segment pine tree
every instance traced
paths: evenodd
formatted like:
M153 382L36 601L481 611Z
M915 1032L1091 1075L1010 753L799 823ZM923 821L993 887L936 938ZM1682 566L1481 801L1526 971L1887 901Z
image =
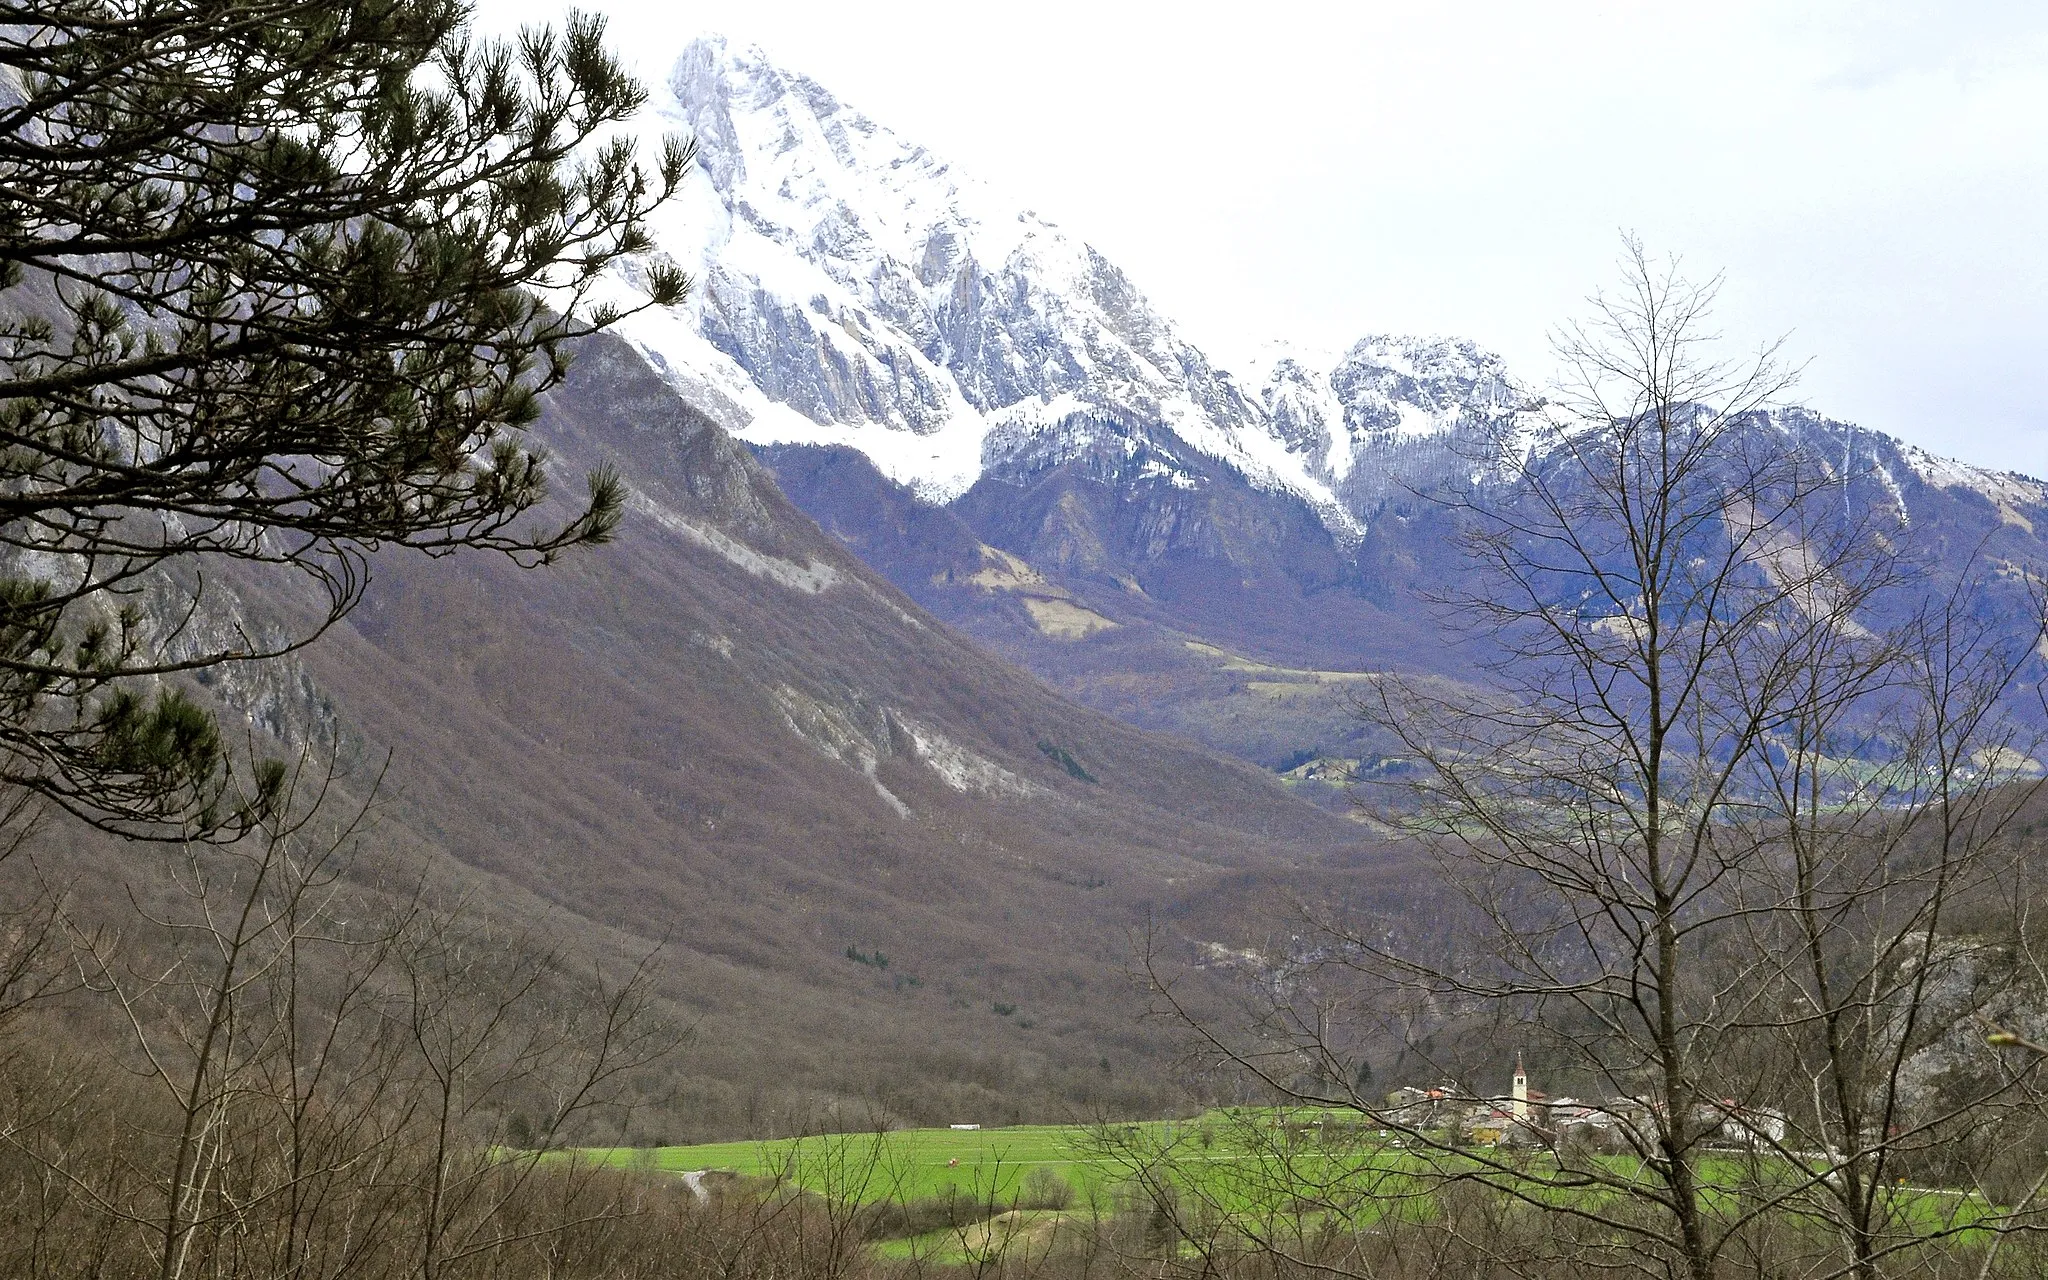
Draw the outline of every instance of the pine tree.
M673 138L649 168L611 131L645 96L604 47L601 21L572 13L561 30L527 30L512 42L473 39L466 6L453 0L0 0L0 781L24 786L105 827L141 836L233 836L276 786L275 769L233 781L218 727L167 676L281 653L308 642L357 603L373 548L494 549L531 564L608 536L621 508L617 479L596 473L577 514L543 527L531 510L546 496L544 458L521 434L566 369L565 343L619 318L592 295L610 263L648 247L640 221L681 182L690 148ZM201 613L208 567L231 561L315 583L325 616L285 636L205 642L188 622ZM680 302L688 279L660 264L644 272L645 306ZM179 608L142 610L137 593L178 583Z

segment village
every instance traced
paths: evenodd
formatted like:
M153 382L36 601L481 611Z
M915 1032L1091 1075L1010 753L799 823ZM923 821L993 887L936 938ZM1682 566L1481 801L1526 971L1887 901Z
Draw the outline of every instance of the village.
M1621 1096L1595 1102L1569 1097L1551 1097L1531 1087L1522 1056L1518 1053L1507 1097L1475 1097L1452 1082L1423 1087L1405 1085L1390 1092L1377 1116L1393 1129L1472 1145L1549 1147L1576 1145L1617 1152L1644 1148L1656 1130L1651 1103ZM1787 1119L1782 1111L1729 1099L1698 1106L1693 1119L1710 1144L1739 1148L1780 1147L1786 1138Z

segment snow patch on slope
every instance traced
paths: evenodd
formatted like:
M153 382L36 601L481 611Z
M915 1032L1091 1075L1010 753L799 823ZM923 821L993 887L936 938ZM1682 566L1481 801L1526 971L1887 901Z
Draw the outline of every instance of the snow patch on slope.
M929 767L948 788L964 793L971 791L987 794L1027 798L1046 793L1046 789L1019 777L996 763L957 744L935 729L901 713L891 711L891 721L909 741L911 755Z
M1993 503L2003 523L2015 525L2030 534L2036 530L2033 522L2017 508L2023 505L2038 508L2048 505L2048 486L2030 477L2010 472L1998 472L1935 456L1915 446L1906 446L1900 452L1908 466L1921 481L1935 488L1960 488L1979 494Z
M818 594L842 581L842 575L833 566L814 560L802 564L763 553L710 526L696 524L636 493L630 502L631 508L647 515L662 527L697 545L713 551L754 576L805 594Z
M860 773L883 801L899 818L912 817L911 809L876 777L880 755L874 743L845 711L808 696L785 683L771 691L770 696L791 732L820 752Z

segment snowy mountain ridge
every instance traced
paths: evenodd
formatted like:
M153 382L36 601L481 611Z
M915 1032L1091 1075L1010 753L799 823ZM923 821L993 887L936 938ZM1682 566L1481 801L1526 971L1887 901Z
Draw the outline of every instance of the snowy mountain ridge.
M694 271L699 289L684 313L633 317L620 330L682 388L728 406L736 434L753 443L845 444L867 455L883 473L938 503L956 497L1007 459L1088 447L1107 419L1157 445L1152 461L1185 447L1225 463L1257 487L1300 495L1336 530L1355 537L1357 527L1337 489L1355 451L1334 410L1317 430L1281 429L1264 403L1179 335L1113 263L1048 220L1006 204L991 189L842 104L814 80L779 69L757 50L706 37L680 56L658 109L663 127L687 129L699 141L700 167L685 198L658 215L654 230L660 250Z
M1341 546L1356 546L1380 505L1415 477L1443 473L1474 433L1510 426L1539 398L1511 377L1500 358L1460 339L1368 336L1340 354L1272 344L1234 377L1189 343L1117 267L1087 244L840 102L817 82L775 66L760 50L708 36L688 45L655 103L656 127L692 133L701 159L684 198L659 213L652 228L659 251L692 270L699 283L690 305L673 313L641 312L619 330L677 387L751 444L847 445L931 504L952 502L980 481L1087 455L1106 479L1198 488L1203 468L1183 466L1189 451L1225 465L1256 489L1299 497ZM2038 482L1941 460L1864 431L1865 447L1891 456L1873 460L1938 487L1962 486L2013 512L2044 500Z

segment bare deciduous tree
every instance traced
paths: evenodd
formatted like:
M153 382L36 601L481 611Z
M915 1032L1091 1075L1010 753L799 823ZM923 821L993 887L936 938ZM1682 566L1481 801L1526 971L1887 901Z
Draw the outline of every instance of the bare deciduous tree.
M1253 1019L1234 1031L1188 1014L1157 967L1154 987L1221 1054L1294 1100L1358 1110L1423 1152L1434 1184L1480 1186L1554 1227L1522 1239L1531 1257L1709 1280L1775 1230L1767 1272L1870 1277L1929 1259L1946 1241L2016 1223L1982 1200L1900 1192L1899 1178L1932 1168L1927 1154L2027 1096L2032 1062L2002 1061L1981 1039L2012 931L1989 925L2016 874L2007 825L2026 793L2033 745L2003 712L2041 632L1973 622L1965 605L1969 582L1929 588L1902 508L1847 500L1858 478L1783 426L1770 410L1793 380L1772 347L1734 364L1711 359L1707 323L1716 284L1694 285L1629 242L1621 293L1594 298L1593 319L1558 336L1564 384L1488 451L1475 486L1445 499L1460 513L1479 586L1457 600L1492 651L1482 687L1385 678L1360 708L1399 740L1415 767L1382 815L1428 847L1456 904L1421 926L1313 910L1259 978ZM1446 1116L1389 1106L1359 1085L1354 1057L1376 1037L1427 1057L1449 1038L1527 1049L1585 1099L1551 1116L1474 1085ZM1355 1177L1322 1187L1330 1202L1358 1186ZM1969 1065L1937 1083L1932 1062Z
M441 907L423 880L396 886L356 864L354 827L321 831L325 781L297 778L258 835L224 846L205 841L161 853L162 875L130 881L127 925L95 928L61 905L51 912L68 927L81 980L69 1010L87 1026L67 1079L17 1054L0 1065L0 1183L13 1220L64 1246L35 1254L47 1274L182 1277L449 1277L501 1272L509 1258L530 1256L554 1273L575 1274L608 1225L646 1211L644 1187L594 1164L560 1157L571 1133L587 1138L625 1101L630 1076L674 1048L678 1037L650 1008L652 953L620 974L486 918L463 902ZM77 1240L97 1241L97 1261L77 1254Z

